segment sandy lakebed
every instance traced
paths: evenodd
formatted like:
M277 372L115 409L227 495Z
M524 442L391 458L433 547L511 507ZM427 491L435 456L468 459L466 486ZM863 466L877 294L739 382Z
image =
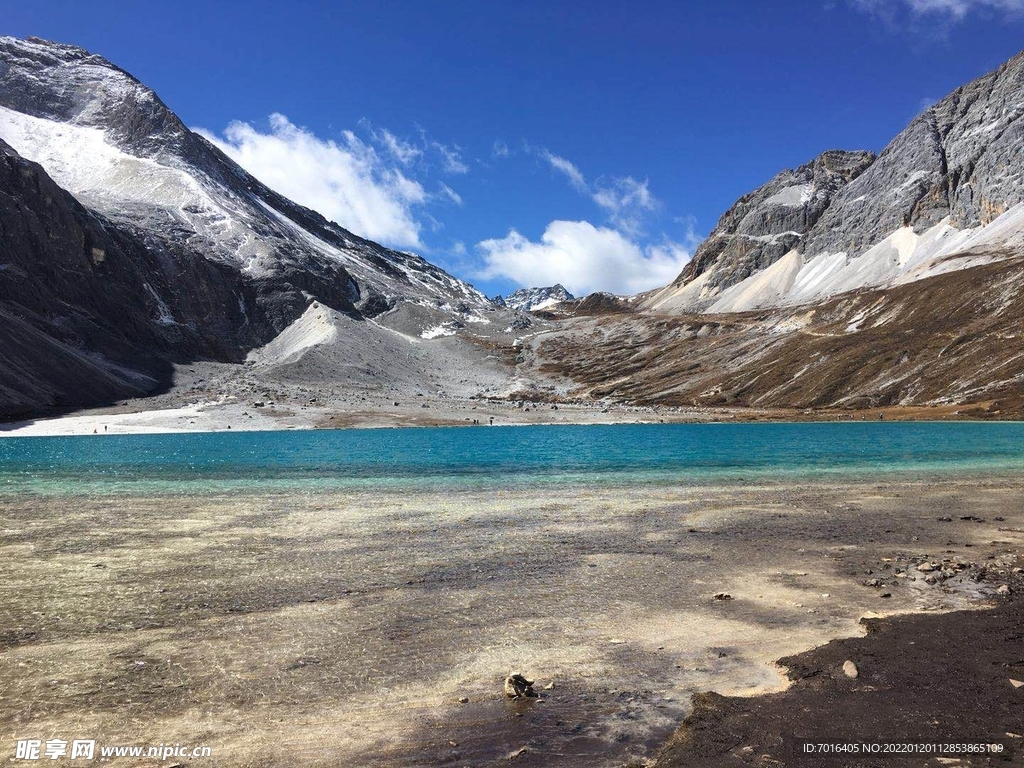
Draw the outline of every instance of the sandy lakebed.
M17 494L4 496L0 572L0 744L28 738L94 738L105 744L179 743L211 746L213 759L181 760L183 766L325 766L516 765L614 766L653 756L690 710L693 693L757 694L786 688L777 660L838 638L863 635L862 616L979 607L1001 599L969 562L1008 570L1024 547L1024 479L1015 474L885 476L877 479L641 486L629 485L283 493L130 496ZM513 703L502 696L502 678L513 671L534 679L542 698ZM913 563L931 559L965 564L931 585Z

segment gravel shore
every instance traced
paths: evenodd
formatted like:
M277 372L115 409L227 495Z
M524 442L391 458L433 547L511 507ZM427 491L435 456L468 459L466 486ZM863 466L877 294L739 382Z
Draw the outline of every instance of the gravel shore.
M789 683L775 660L865 632L861 617L961 609L1002 601L994 574L1009 567L1024 546L1024 482L1015 475L799 484L626 486L444 491L138 496L6 496L0 564L1 689L0 740L80 734L114 743L199 743L213 747L218 766L324 766L503 765L511 755L521 765L612 766L652 758L691 710L691 695L707 691L746 696L784 690ZM534 680L540 699L507 701L501 684L513 672ZM933 562L951 575L930 582L919 564ZM861 658L865 679L875 673Z

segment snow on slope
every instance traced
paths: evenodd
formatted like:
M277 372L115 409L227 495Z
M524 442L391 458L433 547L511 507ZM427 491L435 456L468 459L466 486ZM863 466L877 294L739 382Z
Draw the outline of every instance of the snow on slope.
M476 289L415 255L388 249L359 237L278 195L245 172L202 137L188 130L152 90L105 59L77 47L36 39L0 38L0 134L21 156L39 163L53 179L85 205L117 223L165 241L174 251L183 246L207 259L230 265L254 278L310 271L329 282L337 272L328 265L339 264L355 279L350 292L353 303L373 294L394 300L457 305L461 302L482 310L491 304Z
M254 275L266 274L275 261L273 241L257 235L241 202L222 195L216 200L210 183L204 184L194 175L151 158L131 155L110 142L104 129L34 117L0 106L0 134L22 157L40 164L55 181L85 205L117 218L128 210L157 209L166 221L190 228L198 235L225 246L214 250L217 256Z
M779 303L790 293L803 264L799 253L793 250L781 259L760 272L725 290L720 298L708 311L715 312L742 311Z
M726 289L709 308L709 312L736 312L768 307L809 303L847 292L867 288L887 287L923 279L955 270L992 262L1010 255L1010 250L1024 248L1024 204L1018 204L985 226L962 230L952 226L947 218L919 235L910 227L901 227L861 255L852 259L844 252L818 254L806 260L795 250L767 268ZM701 289L696 280L682 289L697 294ZM686 296L677 291L674 303L685 303Z

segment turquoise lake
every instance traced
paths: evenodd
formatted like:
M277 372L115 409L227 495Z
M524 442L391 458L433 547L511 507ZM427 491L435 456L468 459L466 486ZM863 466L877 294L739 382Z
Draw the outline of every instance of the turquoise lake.
M431 487L496 486L548 483L680 483L717 479L755 482L783 477L919 472L1017 471L1024 469L1024 423L921 422L836 423L585 425L340 430L0 438L0 493L157 493Z

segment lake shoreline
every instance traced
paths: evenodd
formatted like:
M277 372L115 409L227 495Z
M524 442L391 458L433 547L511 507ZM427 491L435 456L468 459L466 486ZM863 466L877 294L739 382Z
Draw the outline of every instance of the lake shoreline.
M354 393L350 402L309 402L293 395L281 401L249 401L226 397L198 400L170 394L132 400L106 407L78 410L0 423L0 437L108 434L144 434L208 432L349 429L379 429L413 427L450 427L664 423L774 423L903 421L945 421L1014 422L1024 420L1024 414L1016 411L993 411L991 402L924 406L886 406L868 409L719 407L635 405L611 402L563 401L554 402L493 398L461 398L419 394L395 400L378 392Z

